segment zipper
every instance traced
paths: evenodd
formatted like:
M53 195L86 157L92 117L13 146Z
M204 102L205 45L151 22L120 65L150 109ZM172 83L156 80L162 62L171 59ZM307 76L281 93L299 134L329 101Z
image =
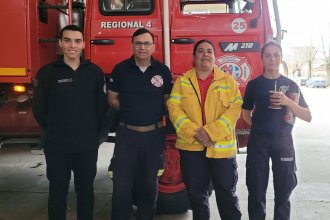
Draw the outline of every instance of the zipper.
M199 103L201 111L202 117L202 123L203 127L205 125L204 122L205 121L207 120L204 118L203 111L201 103L201 99L200 101L197 91L192 82L190 78L189 77L189 81L193 88ZM215 80L214 80L210 83L209 87L209 89L214 81L215 83ZM207 98L207 93L206 96ZM208 90L207 91L208 93Z
M201 103L201 100L200 100L196 89L191 81L190 77L189 79L190 83L191 84L193 88L199 103L201 111L202 119L202 124L204 127L204 120L205 122L204 118L203 111Z

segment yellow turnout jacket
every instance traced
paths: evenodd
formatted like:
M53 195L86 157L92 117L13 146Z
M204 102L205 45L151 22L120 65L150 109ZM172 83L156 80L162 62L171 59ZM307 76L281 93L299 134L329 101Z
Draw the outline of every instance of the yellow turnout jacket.
M206 124L203 126L201 104L200 106L201 97L195 68L191 69L177 79L174 85L168 102L169 116L176 130L177 134L176 148L183 150L194 151L201 151L205 148L195 140L194 136L198 128L203 127L209 135L215 145L207 147L206 157L211 158L229 158L236 155L237 148L235 130L235 126L241 111L242 100L240 92L236 82L231 75L220 71L218 67L214 67L214 78L207 92L205 103L205 116Z

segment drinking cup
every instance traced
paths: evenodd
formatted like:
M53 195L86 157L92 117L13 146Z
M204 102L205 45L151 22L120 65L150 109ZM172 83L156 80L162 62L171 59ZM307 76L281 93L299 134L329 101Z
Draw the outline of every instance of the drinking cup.
M279 105L275 102L274 97L275 94L280 94L283 92L273 91L269 91L270 95L269 94L270 101L270 105L268 107L271 109L281 109L281 105Z

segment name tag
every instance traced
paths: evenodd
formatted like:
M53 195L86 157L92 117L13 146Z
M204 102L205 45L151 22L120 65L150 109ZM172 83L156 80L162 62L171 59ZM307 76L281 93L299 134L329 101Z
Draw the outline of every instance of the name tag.
M68 83L73 82L73 79L71 78L67 79L59 79L58 82L59 84L64 83Z

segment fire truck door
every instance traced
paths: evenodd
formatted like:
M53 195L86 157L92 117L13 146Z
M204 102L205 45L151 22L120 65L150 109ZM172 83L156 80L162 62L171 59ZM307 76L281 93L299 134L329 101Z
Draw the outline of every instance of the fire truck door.
M253 73L259 74L261 70L260 56L259 52L261 43L264 42L264 32L262 19L257 19L259 15L258 7L254 10L247 12L243 11L244 4L247 4L243 0L235 1L192 1L176 0L173 7L172 19L170 24L171 34L170 32L171 44L170 48L171 54L171 68L173 73L180 74L185 72L193 66L193 47L195 43L202 39L206 39L212 42L215 48L216 65L223 69L228 70L238 82L242 90L242 92ZM253 20L259 22L257 27L253 27Z
M6 0L2 0L0 3L1 14L0 25L1 34L0 35L0 53L1 57L0 62L0 77L5 76L25 76L26 72L25 68L27 68L28 64L28 52L27 25L27 17L26 2L25 0L17 1Z
M163 37L160 12L158 1L148 0L123 0L121 7L108 6L109 0L101 0L99 1L94 1L93 11L92 12L90 36L90 57L92 61L101 66L105 73L110 74L114 66L114 65L128 58L132 55L131 40L133 33L139 28L146 28L152 32L155 36L156 49L154 55L155 59L162 60L163 58L163 52L162 45Z

